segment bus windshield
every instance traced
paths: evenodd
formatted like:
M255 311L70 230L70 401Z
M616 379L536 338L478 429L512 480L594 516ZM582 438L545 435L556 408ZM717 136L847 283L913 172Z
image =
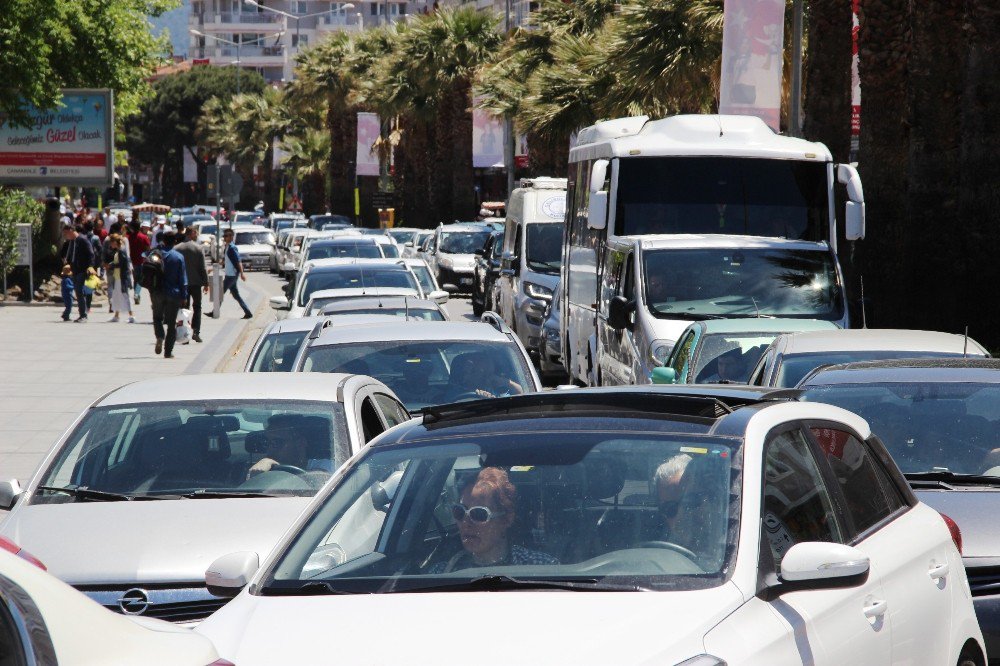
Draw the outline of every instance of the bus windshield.
M828 240L828 209L827 166L824 162L722 157L659 157L620 159L619 166L615 229L616 235L681 234L728 234L786 238L813 241Z
M751 317L780 317L840 320L844 315L843 298L833 257L829 252L820 250L705 248L652 250L644 251L643 262L646 303L651 313L659 318L692 320Z

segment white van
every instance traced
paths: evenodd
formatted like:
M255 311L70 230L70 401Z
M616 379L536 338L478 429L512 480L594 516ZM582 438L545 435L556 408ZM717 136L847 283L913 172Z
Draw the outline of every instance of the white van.
M495 287L495 309L518 336L524 346L531 351L537 349L546 306L551 302L558 283L562 261L563 226L566 202L566 178L542 178L522 179L521 186L513 191L508 203L501 268Z

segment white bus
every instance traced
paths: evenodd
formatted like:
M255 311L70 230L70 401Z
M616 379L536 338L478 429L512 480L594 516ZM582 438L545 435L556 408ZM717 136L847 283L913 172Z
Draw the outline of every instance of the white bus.
M683 235L696 239L701 236L718 253L730 253L747 243L758 250L772 238L776 247L795 240L797 251L812 250L830 257L817 265L833 265L839 283L834 185L838 181L846 186L845 237L849 240L864 238L864 199L860 178L852 165L835 163L825 145L775 134L758 117L718 115L682 115L656 120L643 116L600 122L579 132L577 145L570 150L561 290L563 302L561 330L564 358L572 381L596 384L595 368L600 346L599 322L606 322L609 294L600 286L616 280L606 279L609 246L617 248L650 235ZM736 316L787 316L831 319L845 327L849 324L846 296L842 284L834 284L836 307L813 313L797 308L793 314L770 309L771 303L754 295L750 284L746 293L711 294L715 284L705 284L703 297L664 295L649 313L654 319L679 321ZM636 354L655 362L669 352L675 340L659 335L655 340L658 349L636 349ZM727 289L740 288L741 280L723 280ZM717 264L726 263L728 256L719 255ZM828 268L817 280L828 280ZM720 234L729 238L719 247ZM740 262L727 262L738 269Z

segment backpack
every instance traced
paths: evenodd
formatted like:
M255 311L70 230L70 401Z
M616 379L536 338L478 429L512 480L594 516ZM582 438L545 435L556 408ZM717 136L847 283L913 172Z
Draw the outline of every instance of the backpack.
M141 268L140 285L151 292L159 292L163 289L164 276L163 255L161 251L154 249L147 254Z

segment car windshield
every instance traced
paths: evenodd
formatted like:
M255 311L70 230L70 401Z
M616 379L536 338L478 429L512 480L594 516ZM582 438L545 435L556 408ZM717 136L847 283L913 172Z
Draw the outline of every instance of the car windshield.
M489 589L487 582L512 584L498 589L530 588L546 580L568 589L651 590L703 589L721 584L728 575L736 549L739 509L739 444L737 440L652 432L633 433L624 428L521 433L491 432L473 437L451 435L437 441L424 435L419 445L371 448L328 493L264 577L264 595L322 592L376 593Z
M372 341L315 346L308 349L302 367L303 371L348 373L369 375L388 385L411 412L430 405L518 394L534 390L528 369L517 347L510 343L459 340L425 341L398 340L394 341Z
M382 256L377 246L372 243L351 243L321 244L313 243L308 248L306 260L330 258L381 258Z
M881 383L819 385L806 387L801 399L835 405L857 413L868 421L873 433L882 439L892 457L904 473L942 471L966 474L1000 476L1000 444L996 436L1000 423L1000 384L921 382L904 383Z
M796 354L787 354L781 357L775 383L776 387L791 388L797 386L805 376L820 366L871 360L882 360L908 358L942 358L963 356L961 353L926 352L894 350L848 351L835 352L831 351Z
M355 289L379 287L410 288L419 293L419 287L411 272L403 268L343 266L333 270L311 270L305 279L298 301L298 306L306 306L312 293L316 291L334 289Z
M780 333L707 334L701 339L694 367L694 383L747 383L751 372L764 351Z
M485 230L480 232L447 232L441 233L438 250L443 253L456 254L474 254L476 250L483 247L490 232Z
M305 227L305 220L288 218L290 219L277 219L275 222L275 231L280 231L288 228Z
M348 315L386 315L402 317L408 316L412 319L416 319L428 321L444 321L445 319L439 310L435 309L406 307L404 306L386 306L384 307L369 307L345 310L339 309L335 312L324 312L324 314L329 316Z
M537 223L527 225L526 238L526 262L529 269L536 272L559 275L562 261L563 225L555 223Z
M251 372L291 372L294 367L294 363L298 350L309 331L295 331L266 335L262 341L251 366Z
M83 488L89 493L107 493L127 498L162 495L177 498L188 494L233 493L312 496L336 468L351 455L343 407L338 402L288 401L270 399L247 401L207 401L141 404L93 408L74 430L39 484L56 490L40 490L34 503L63 503L84 499L86 495L75 491Z
M234 223L251 223L264 218L263 215L256 212L237 212L233 218Z
M618 188L616 199L616 235L706 233L763 236L818 241L828 239L828 219L827 164L820 161L807 161L719 157L622 158L619 162Z
M425 295L430 293L436 289L433 278L428 267L425 265L416 265L410 266L410 270L414 273L419 284Z
M400 254L398 246L394 244L386 243L382 243L377 246L382 252L382 255L386 258L399 258Z
M274 244L274 236L272 232L268 231L237 231L235 234L235 242L236 246L243 245L270 244Z
M213 236L217 235L218 228L218 224L202 224L198 225L199 233L203 235L207 234Z
M690 249L647 250L643 254L647 306L653 315L662 318L693 319L767 316L837 320L844 316L840 285L832 256L826 251L810 250L706 248Z
M350 218L342 215L318 215L310 218L310 223L313 228L321 228L327 224L334 224L341 225L337 228L345 228L353 226Z
M416 233L415 231L395 230L389 230L388 234L396 243L401 245L406 243L412 241Z

